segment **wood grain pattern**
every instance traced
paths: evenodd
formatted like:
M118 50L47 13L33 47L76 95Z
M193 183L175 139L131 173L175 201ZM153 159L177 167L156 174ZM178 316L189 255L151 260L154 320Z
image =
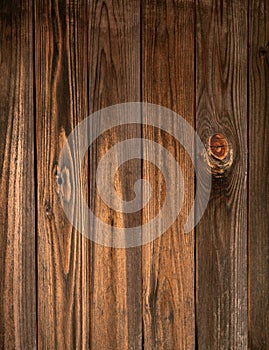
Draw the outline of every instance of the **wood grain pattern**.
M0 216L0 309L0 349L32 349L36 343L35 275L35 207L34 150L34 120L33 97L33 44L32 9L30 1L21 1L0 2L0 98L0 167L1 171L0 184L0 201L1 205Z
M268 1L254 1L250 0L249 27L249 139L249 268L250 298L249 302L250 340L250 349L265 349L269 348L269 299L269 243L268 200L269 192L268 185L269 181L268 174L269 148L269 127L268 123L269 117L269 42L269 5Z
M26 0L18 1L0 2L0 9L0 114L0 201L1 205L0 216L0 321L0 349L32 349L36 343L35 278L35 202L34 193L35 189L34 166L34 120L33 97L33 48L32 43L33 35L31 2Z
M213 175L211 198L204 216L197 230L197 322L197 345L199 349L246 349L248 341L247 316L247 57L248 33L247 29L248 7L248 1L217 1L199 0L197 4L197 19L196 30L197 34L196 71L196 103L197 109L196 118L197 130L203 142L207 145L209 137L213 134L219 133L225 136L228 141L230 150L225 161L209 161Z
M117 2L110 0L100 1L96 0L91 2L89 9L89 58L90 82L89 86L90 98L90 113L94 112L100 109L114 104L140 100L140 1L126 1L122 0ZM142 349L141 289L141 248L118 249L107 247L92 243L91 248L91 349ZM113 227L131 227L141 222L141 212L134 216L123 215L106 207L96 193L95 187L95 170L99 160L107 151L110 147L124 139L141 136L141 126L111 129L100 139L96 142L90 153L90 204L96 215L109 224L113 236ZM118 195L125 200L132 199L134 181L141 177L141 162L127 164L116 184ZM108 173L102 181L107 181Z
M89 349L96 350L261 349L269 349L269 224L268 220L269 104L269 0L56 0L48 1L4 0L0 2L0 258L0 349ZM102 246L89 240L74 229L63 212L60 197L69 203L71 191L82 191L84 198L97 216L111 226L111 241L116 227L134 227L151 221L161 209L167 189L164 176L157 166L145 160L132 159L119 168L114 180L114 187L119 197L127 201L134 199L134 183L141 177L149 182L153 191L149 203L137 213L124 214L107 206L96 189L96 169L101 158L115 145L124 140L141 137L154 141L167 149L178 162L185 181L183 206L176 222L159 238L141 247L119 249ZM196 128L207 149L204 159L212 176L212 193L205 213L195 232L185 233L183 229L194 201L195 189L194 167L184 148L167 133L156 128L139 124L116 127L107 131L92 144L84 158L81 183L75 185L74 170L79 160L79 150L75 147L64 166L59 161L60 152L70 132L91 113L115 104L140 100L167 107L176 112ZM153 151L157 165L162 156L143 144L144 155ZM150 112L146 107L141 109L141 122L146 122ZM82 211L74 206L74 216L82 220ZM170 178L178 176L176 168L169 167ZM105 183L110 175L108 171L100 180ZM103 233L93 226L95 235Z
M184 234L183 226L187 219L189 210L193 203L194 197L194 171L190 160L182 148L171 136L151 127L143 126L143 138L150 139L166 147L179 162L182 173L186 182L184 203L180 215L174 225L158 239L142 247L143 312L144 349L193 349L195 342L194 278L194 232ZM161 105L167 107L183 116L194 127L194 88L195 84L194 71L194 31L195 5L194 1L172 1L168 0L154 1L142 1L142 97L143 101ZM160 207L160 199L162 195L161 176L155 167L149 167L144 161L143 168L143 177L150 180L154 195L149 205L143 212L143 224L156 216ZM148 110L143 110L143 121L146 121ZM172 177L177 175L174 169L170 169L169 173ZM156 153L156 163L159 158Z
M38 218L38 345L40 349L85 349L89 347L89 274L88 241L70 225L61 206L57 183L62 184L62 194L67 193L72 183L73 166L77 163L79 154L75 151L71 156L70 165L62 169L58 163L59 154L68 135L78 123L88 115L87 56L88 43L87 38L87 1L79 1L52 1L54 2L41 1L35 2L35 17L36 97L37 141L37 172L38 186L37 190ZM87 199L87 158L82 171L82 189Z

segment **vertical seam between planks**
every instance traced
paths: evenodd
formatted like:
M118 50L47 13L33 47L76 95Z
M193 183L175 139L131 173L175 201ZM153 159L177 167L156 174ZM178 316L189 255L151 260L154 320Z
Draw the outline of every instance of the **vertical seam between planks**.
M86 303L89 303L89 314L90 315L86 316L86 325L88 325L89 343L88 345L90 350L92 349L92 334L91 330L92 310L91 298L92 288L92 267L91 269L92 261L92 246L91 241L88 240L86 249L87 253L86 257L87 263L89 263L90 269L89 267L87 275L89 279L89 290L86 294L86 299L87 297ZM87 58L86 56L87 74L86 89L87 107L86 105L87 111L87 116L91 115L90 114L90 79L91 79L90 75L89 52L88 45L91 45L90 40L91 29L90 12L90 5L88 1L86 1L86 20L87 25L86 44L86 52ZM88 205L90 209L91 193L90 189L91 183L91 174L89 173L90 169L90 146L87 152L88 161L87 168L87 185ZM88 122L87 124L88 132L89 132ZM88 316L88 323L87 321Z
M36 12L35 0L32 0L32 29L33 33L32 38L32 45L33 73L33 104L34 126L34 185L35 187L34 191L35 205L35 287L36 319L36 349L38 349L38 187L37 166L37 112L36 103L37 99L36 92L36 52L35 54L36 46L36 37L35 33L36 25L36 17L35 10Z
M247 314L248 318L247 323L248 327L247 342L247 347L250 348L250 180L249 176L250 164L250 155L249 151L250 139L250 52L251 54L250 45L250 30L251 26L250 25L250 8L251 0L248 0L248 5L247 24L248 28L247 49Z
M93 349L92 348L92 300L93 282L92 273L94 264L93 259L93 241L89 240L89 244L87 244L87 258L90 267L88 271L89 283L89 290L88 295L86 294L88 298L87 302L89 303L89 316L88 314L89 320L88 324L89 338L89 350ZM87 62L86 60L87 68L87 115L90 116L91 107L90 106L91 101L90 90L90 78L91 80L90 71L90 62L89 64L90 57L89 52L89 48L91 37L91 31L92 19L90 16L90 5L89 1L86 1L86 7L87 29L86 42L87 50L86 48ZM87 174L88 178L87 180L88 190L87 188L88 196L88 206L90 209L91 203L91 181L90 166L91 154L90 147L88 147L87 155L88 157ZM88 129L88 122L87 127Z
M197 350L198 348L198 334L197 311L197 280L198 276L197 275L198 271L197 266L197 255L198 251L197 246L197 230L195 225L194 230L194 316L195 348ZM197 131L196 122L196 103L197 94L196 90L197 86L197 67L196 63L197 45L197 5L198 7L197 1L199 0L194 0L194 101L193 105L194 121L194 126L195 132ZM194 200L196 195L196 179L197 177L194 169ZM194 150L196 155L196 145L195 138L194 141ZM196 161L196 157L195 155L194 162L194 166L197 170ZM196 205L194 208L194 217L196 220Z
M142 34L143 27L142 23L143 19L142 6L142 2L141 0L139 1L140 11L140 102L143 102L143 32ZM141 267L141 329L142 333L141 342L141 349L144 350L144 308L143 287L143 245L141 245L141 252L140 256L141 262L140 269ZM141 104L141 126L140 133L142 141L142 157L144 153L143 146L143 109ZM141 179L143 179L144 162L142 158L141 163ZM143 209L141 212L141 225L143 225ZM142 187L142 199L143 197L143 185Z

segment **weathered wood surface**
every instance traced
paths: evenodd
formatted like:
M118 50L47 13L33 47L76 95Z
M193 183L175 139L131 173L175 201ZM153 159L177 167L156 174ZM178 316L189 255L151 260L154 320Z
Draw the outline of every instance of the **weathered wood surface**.
M138 0L116 2L109 0L104 1L93 1L89 8L89 41L88 53L89 75L89 95L90 113L112 105L131 101L140 101L140 4ZM91 300L91 341L91 349L142 349L141 279L141 247L124 249L107 247L92 242L90 262L91 272L91 286L90 290ZM111 226L111 240L113 236L113 227L131 227L141 224L141 212L135 215L123 214L113 210L104 204L97 194L95 182L95 170L100 159L111 147L119 142L128 138L141 137L141 129L140 125L114 128L98 139L90 150L90 205L95 214ZM116 191L119 197L126 200L132 199L134 182L141 177L141 160L134 161L121 168L121 174L115 182ZM102 180L107 182L108 173Z
M268 161L268 116L269 9L268 0L176 0L114 1L110 0L4 1L0 5L0 136L0 224L0 348L7 349L208 349L269 349L269 314ZM148 126L134 125L114 128L98 138L84 158L80 188L94 213L111 226L112 238L113 228L138 226L151 220L160 210L164 194L164 177L154 164L136 159L121 166L115 179L115 190L120 198L132 201L134 182L142 177L151 183L153 196L144 210L131 214L123 214L108 207L96 192L95 171L100 160L111 147L123 140L141 136L166 147L178 161L185 180L185 195L182 210L176 222L161 237L141 247L121 249L102 246L89 240L74 229L63 212L59 198L67 199L72 186L73 172L80 155L75 149L64 169L59 162L60 152L67 137L77 124L93 112L111 105L133 101L144 101L168 107L186 119L197 131L208 150L205 160L213 177L211 198L204 216L194 232L184 233L183 228L194 200L195 188L194 168L184 148L166 133ZM147 121L147 108L141 110L141 121ZM176 169L169 169L170 176L176 176ZM78 211L78 220L82 220L82 212Z
M189 159L184 150L171 136L151 127L144 126L143 131L143 137L154 141L170 150L179 163L184 178L188 179L184 191L185 198L181 213L174 225L158 239L142 247L143 312L144 342L144 349L193 349L195 342L194 258L194 232L184 233L183 227L187 219L188 213L194 199L194 170ZM190 124L194 125L195 74L194 67L194 31L195 5L194 1L142 1L142 100L167 107L184 117ZM162 178L160 171L144 162L143 167L143 176L151 182L154 195L149 205L143 212L143 224L155 217L159 210L162 193ZM177 177L175 169L168 169L171 177ZM143 112L143 122L146 122L148 112L146 108ZM156 164L160 155L156 154Z
M267 349L269 346L269 275L269 209L268 205L269 191L268 185L269 181L268 172L269 148L269 46L269 4L267 0L253 1L249 2L249 74L249 188L249 336L249 349Z
M221 160L216 151L208 157L209 168L213 174L211 198L204 216L197 228L196 243L196 258L197 344L199 349L246 349L248 344L247 285L247 236L248 232L247 217L247 160L248 87L247 83L248 41L248 1L216 1L198 0L196 11L196 115L197 132L206 146L209 142L210 135L221 134L227 139L229 150L226 158Z
M0 254L0 349L33 349L36 343L36 333L35 248L35 185L36 181L34 173L34 127L33 78L33 42L32 3L26 0L0 2L0 140Z
M36 102L37 156L37 239L38 257L37 261L38 313L38 348L43 349L80 349L89 348L89 284L89 241L74 229L67 219L62 208L59 195L65 196L72 184L73 167L76 163L79 155L76 151L71 156L70 162L63 169L58 166L58 160L61 149L67 137L72 130L88 113L88 79L87 60L88 38L87 33L88 27L87 2L61 1L57 2L37 1L35 5L35 48ZM81 184L87 199L87 164L85 164ZM63 183L59 193L57 183Z

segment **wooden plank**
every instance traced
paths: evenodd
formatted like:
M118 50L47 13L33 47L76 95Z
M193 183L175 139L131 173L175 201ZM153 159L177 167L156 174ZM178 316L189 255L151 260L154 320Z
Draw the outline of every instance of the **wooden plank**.
M111 105L126 102L140 100L140 1L106 1L92 1L89 10L90 25L89 38L89 47L90 91L90 113ZM141 291L141 247L122 249L105 247L93 242L91 248L91 349L137 349L142 348ZM95 171L100 158L114 145L127 138L141 137L141 130L140 125L115 128L106 133L95 142L90 152L90 205L95 214L111 226L111 234L113 234L113 227L131 227L141 223L141 212L134 215L124 214L116 212L104 204L96 192L95 177ZM119 197L128 201L132 199L134 181L141 177L141 161L133 161L126 164L118 174L118 180L114 183ZM110 174L107 174L101 181L107 181Z
M143 137L154 141L168 149L178 162L185 180L185 196L183 206L177 221L160 238L142 247L142 277L144 349L193 349L195 344L194 275L194 232L185 234L183 228L194 199L194 171L190 159L182 147L171 136L149 126L143 126ZM194 74L194 33L195 5L194 1L147 0L142 2L142 100L167 107L176 112L194 126L195 79ZM143 177L151 183L153 195L148 205L143 212L143 224L149 221L156 216L160 208L162 199L163 178L161 172L154 166L143 162ZM178 175L173 168L168 170L172 178ZM143 115L143 121L147 119L149 111L145 109ZM156 165L160 154L155 154ZM161 226L155 229L161 230Z
M88 115L87 58L87 49L89 44L87 38L87 1L62 0L57 2L35 1L35 36L36 76L37 152L37 173L38 185L37 189L38 219L38 346L43 349L84 349L89 348L89 273L88 240L75 230L65 216L60 201L60 195L67 200L72 180L73 168L78 159L79 155L76 149L71 156L70 165L62 168L58 164L59 155L65 141L69 134L78 123ZM87 158L85 164L82 169L81 187L87 200Z
M204 216L197 230L196 260L197 264L197 332L198 348L205 349L246 349L248 341L247 336L247 179L247 61L248 29L247 25L248 7L248 1L221 1L197 0L197 17L196 94L196 102L197 110L196 119L197 131L208 150L207 162L213 174L211 198ZM209 147L209 137L215 134L219 135L212 139ZM226 150L218 153L218 149Z
M249 315L250 327L249 331L250 337L250 349L265 349L269 348L269 299L269 265L268 261L269 253L269 242L268 201L269 191L268 187L269 133L268 129L269 111L268 98L269 80L269 3L265 0L255 1L251 0L249 10L249 96L249 205L249 243L250 303Z
M32 2L27 0L17 1L2 1L0 5L0 121L0 170L0 201L1 205L0 216L0 321L0 349L34 349L36 342L35 279L35 205L34 190L35 186L34 173L34 120L33 97L33 49Z

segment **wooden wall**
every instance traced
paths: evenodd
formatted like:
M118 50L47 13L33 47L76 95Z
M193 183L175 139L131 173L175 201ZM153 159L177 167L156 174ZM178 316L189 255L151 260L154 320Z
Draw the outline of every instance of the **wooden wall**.
M0 349L143 349L147 350L192 349L269 349L269 85L269 0L60 0L56 1L2 0L0 4L0 229ZM160 237L146 245L125 249L105 247L84 237L70 224L63 211L58 194L59 172L59 154L68 136L78 123L95 111L114 104L133 101L144 101L164 106L180 114L196 130L208 151L205 161L212 174L212 191L204 216L194 230L187 234L182 230L195 196L195 172L190 160L183 148L171 136L155 128L138 124L112 129L96 141L85 157L82 168L81 187L84 197L97 214L111 226L128 227L146 222L157 213L161 200L160 189L163 179L161 173L146 161L131 161L118 179L117 190L125 200L132 200L134 181L141 177L149 180L156 194L150 205L135 216L124 215L107 207L96 194L95 179L91 172L111 146L125 139L142 136L166 147L179 162L186 186L186 194L181 212L175 223ZM77 163L80 154L74 152L72 160Z

